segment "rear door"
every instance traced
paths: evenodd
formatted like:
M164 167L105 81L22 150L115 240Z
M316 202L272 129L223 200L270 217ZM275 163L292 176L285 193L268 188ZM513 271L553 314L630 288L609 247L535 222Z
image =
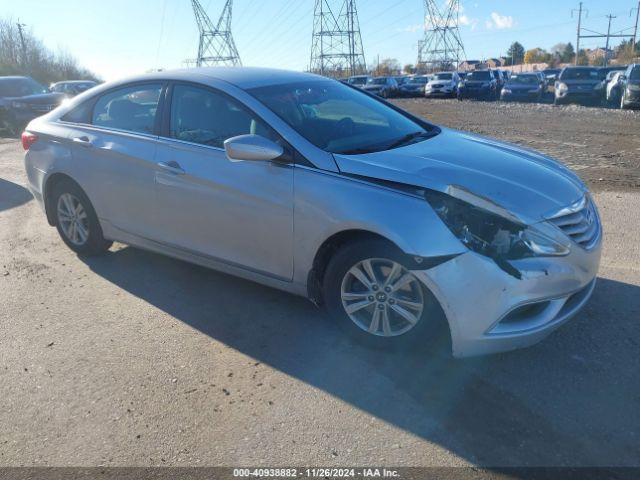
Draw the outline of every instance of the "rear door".
M293 275L293 169L291 165L276 162L252 161L229 161L222 145L225 139L242 134L258 134L276 141L281 141L278 135L256 115L235 99L220 91L200 85L177 83L172 87L168 102L170 110L158 145L156 175L158 230L163 231L163 241L170 245L234 265L284 280L290 280Z
M158 234L152 230L155 201L154 177L157 140L156 131L159 125L159 101L165 85L161 81L126 86L107 91L94 100L87 110L87 120L69 125L75 172L74 176L86 190L101 220L107 229L111 227L138 236L153 238Z

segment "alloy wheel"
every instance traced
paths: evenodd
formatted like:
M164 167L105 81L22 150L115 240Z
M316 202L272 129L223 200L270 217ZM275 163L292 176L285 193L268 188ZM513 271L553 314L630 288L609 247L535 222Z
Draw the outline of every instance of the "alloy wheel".
M84 207L78 198L69 193L64 193L58 198L57 209L57 215L59 224L64 234L69 241L77 246L81 246L85 244L89 237L89 221L88 216Z
M361 329L373 335L387 337L392 337L404 334L415 327L421 319L425 304L424 294L419 280L409 271L400 264L388 259L372 258L361 261L348 270L343 279L341 286L341 297L343 308L350 319Z

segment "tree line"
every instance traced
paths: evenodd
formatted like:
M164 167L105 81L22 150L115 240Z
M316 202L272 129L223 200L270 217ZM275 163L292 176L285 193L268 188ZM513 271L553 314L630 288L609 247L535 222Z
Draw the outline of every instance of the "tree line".
M559 43L555 45L548 51L541 48L536 48L525 50L524 46L518 42L513 42L509 48L506 55L506 65L546 63L552 66L564 63L572 63L576 61L576 52L574 47L571 42L567 43ZM638 53L640 50L640 41L634 46L632 40L623 40L618 46L613 49L610 60L615 59L622 63L628 63L638 58ZM577 54L577 64L585 66L587 65L600 66L604 63L604 55L600 56L596 55L588 56L588 51L584 49L580 49Z
M0 76L15 75L23 75L32 77L45 85L62 80L90 80L101 81L98 77L88 70L79 66L77 61L70 53L63 51L54 52L45 46L41 40L34 35L32 31L19 26L12 18L0 19Z

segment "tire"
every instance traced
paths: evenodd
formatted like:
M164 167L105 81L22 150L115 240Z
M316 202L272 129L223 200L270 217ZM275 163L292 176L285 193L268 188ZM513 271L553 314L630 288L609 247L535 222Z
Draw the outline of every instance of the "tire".
M441 307L431 292L410 272L409 258L394 246L382 240L364 240L345 245L333 255L327 267L323 282L323 293L325 306L330 316L347 335L357 342L372 348L384 350L404 350L425 347L432 349L442 345L450 350L448 325ZM368 262L378 279L370 290L352 272L357 269L367 279L371 279L363 262ZM399 267L385 289L384 275L392 272L395 264ZM389 289L400 284L399 280L410 278L411 282L394 292ZM352 307L361 302L368 303L349 315L345 307ZM409 322L404 316L408 312L415 322ZM354 298L344 300L343 292L348 293ZM370 333L367 328L373 329L375 325L376 333ZM414 307L419 304L423 305L421 310Z
M69 248L80 255L92 256L104 253L110 248L112 242L104 239L102 230L93 206L83 190L74 182L70 180L62 180L55 185L51 193L50 208L52 208L56 227L61 238ZM73 220L69 215L70 210L75 212ZM72 228L70 223L76 223Z

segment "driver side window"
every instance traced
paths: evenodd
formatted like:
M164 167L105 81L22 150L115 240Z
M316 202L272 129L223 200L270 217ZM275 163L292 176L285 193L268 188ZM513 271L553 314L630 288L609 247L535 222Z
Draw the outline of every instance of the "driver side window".
M232 137L245 134L257 134L275 141L278 137L273 130L239 103L224 95L207 89L189 85L176 85L173 90L171 105L170 130L170 137L180 140L219 148L223 148L224 141Z

